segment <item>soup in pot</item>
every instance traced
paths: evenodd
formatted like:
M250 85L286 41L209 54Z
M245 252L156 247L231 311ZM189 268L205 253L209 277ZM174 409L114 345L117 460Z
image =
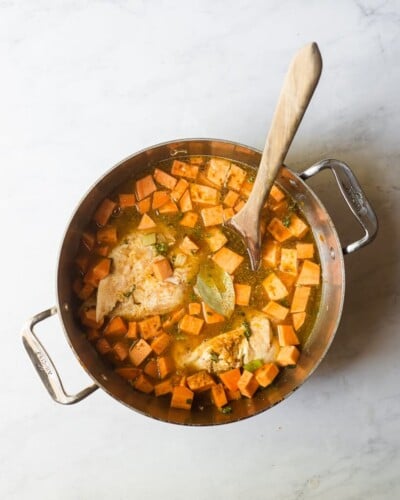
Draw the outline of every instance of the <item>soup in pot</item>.
M274 185L264 207L262 230L263 238L261 267L252 272L246 249L241 239L223 224L242 208L252 189L255 173L251 167L218 157L199 156L164 161L123 184L97 207L91 223L82 234L80 250L75 260L77 272L72 286L80 302L79 319L90 341L98 352L133 389L169 399L172 407L187 410L213 404L224 413L232 411L229 402L243 397L251 399L258 390L268 390L282 371L296 365L306 340L311 331L319 303L321 276L317 249L309 226L300 208L281 187Z

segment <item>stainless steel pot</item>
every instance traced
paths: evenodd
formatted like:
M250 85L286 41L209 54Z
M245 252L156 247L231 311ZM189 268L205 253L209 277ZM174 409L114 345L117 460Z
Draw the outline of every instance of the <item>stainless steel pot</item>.
M81 233L90 220L97 204L122 182L135 177L144 169L161 160L190 155L209 155L222 157L257 167L261 156L260 151L232 142L204 139L186 139L161 144L141 151L117 164L96 183L85 196L73 215L65 233L59 257L57 277L57 306L40 313L28 320L22 331L23 343L39 375L52 398L62 404L70 404L78 402L100 387L110 395L130 408L153 418L167 422L192 425L210 425L234 422L254 415L270 408L284 399L300 386L311 374L322 360L333 339L341 317L345 287L345 279L343 255L353 252L372 241L376 234L378 225L376 216L353 173L347 165L337 160L323 160L298 175L287 168L282 168L277 181L301 206L312 229L321 259L323 283L320 308L313 329L295 369L287 369L273 386L257 393L253 399L244 399L232 402L232 414L223 414L211 406L201 411L187 411L169 408L169 401L135 391L106 364L88 341L74 313L76 302L71 285L73 260L77 252ZM35 324L56 313L59 314L67 340L80 363L95 383L74 395L66 394L56 368L51 359L33 331ZM365 231L364 237L342 249L333 222L314 192L303 182L324 169L331 169L342 194L354 215Z

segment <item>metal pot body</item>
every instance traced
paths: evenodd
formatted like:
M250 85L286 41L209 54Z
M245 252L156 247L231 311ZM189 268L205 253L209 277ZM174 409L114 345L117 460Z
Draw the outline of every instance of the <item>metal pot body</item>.
M58 402L69 404L78 401L100 387L116 400L137 411L153 418L172 423L195 425L212 425L237 421L267 410L287 397L306 380L322 360L333 339L341 317L345 287L345 279L343 253L348 253L372 241L377 229L376 218L358 183L347 166L335 160L325 160L298 175L283 166L277 181L300 206L312 230L321 260L322 276L322 290L320 306L313 329L303 349L298 365L293 369L286 369L273 386L257 393L255 397L232 402L232 414L223 414L212 406L190 412L170 408L168 399L146 395L134 390L113 371L88 341L77 319L76 311L77 303L72 290L71 281L73 261L77 253L82 232L91 219L95 209L102 200L123 182L140 176L140 172L163 160L193 155L217 156L244 163L257 168L262 154L258 151L236 143L203 139L189 139L161 144L142 151L122 161L105 174L87 193L73 215L65 233L59 257L57 277L57 288L58 310L67 340L80 363L94 381L94 385L73 396L66 394L53 364L33 332L33 324L56 312L55 307L31 319L23 329L23 340L29 354L49 392ZM314 193L303 181L323 168L331 168L342 192L351 209L366 231L364 238L342 250L334 225L327 211Z

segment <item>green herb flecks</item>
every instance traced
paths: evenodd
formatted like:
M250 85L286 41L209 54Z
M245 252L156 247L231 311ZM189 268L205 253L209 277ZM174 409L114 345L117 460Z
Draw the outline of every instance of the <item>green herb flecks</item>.
M252 372L256 371L257 369L263 366L263 362L261 359L257 359L249 362L244 365L244 369L247 371Z
M210 358L212 362L217 363L219 360L219 354L214 351L211 351L210 354Z
M244 335L248 341L252 334L251 330L250 325L247 320L243 321L242 325L244 329Z
M219 408L219 411L224 414L228 414L232 413L232 407L229 405L226 406L221 408Z
M161 255L166 256L168 252L169 248L167 243L163 242L158 242L154 244L155 249L159 255Z
M136 287L134 284L131 289L128 291L123 293L123 295L125 298L129 298L132 294L135 291Z
M290 214L286 215L285 215L282 220L282 224L287 228L290 226L291 222L291 218Z

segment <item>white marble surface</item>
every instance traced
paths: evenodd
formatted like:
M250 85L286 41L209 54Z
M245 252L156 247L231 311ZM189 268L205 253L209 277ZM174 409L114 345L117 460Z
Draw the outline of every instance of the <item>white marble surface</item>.
M400 290L399 281L400 139L400 3L396 1L190 1L99 1L0 0L0 63L1 261L2 265L1 322L0 498L5 499L241 499L394 499L400 497ZM334 156L350 163L377 212L381 226L377 242L347 259L347 293L342 322L328 355L312 378L293 396L267 413L234 425L201 429L166 425L135 414L99 391L75 407L62 407L49 400L22 347L19 332L24 319L56 303L54 286L58 248L67 220L82 194L103 172L129 153L164 140L183 137L217 137L261 147L288 61L298 47L311 40L318 41L325 62L321 82L291 150L287 164L298 170L323 157ZM67 346L56 317L38 327L38 332L54 357L69 390L75 391L89 382ZM340 202L328 174L311 183L333 213L343 239L350 242L360 234Z

